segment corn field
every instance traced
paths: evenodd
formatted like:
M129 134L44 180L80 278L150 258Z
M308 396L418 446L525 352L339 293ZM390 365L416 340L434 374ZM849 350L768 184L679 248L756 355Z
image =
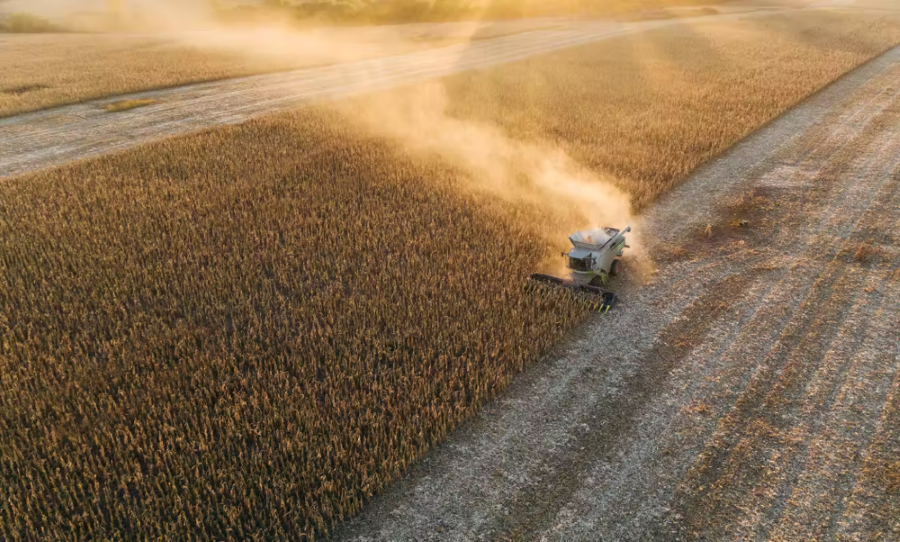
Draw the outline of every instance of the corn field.
M554 252L533 225L567 221L538 208L515 206L458 189L471 173L439 157L410 156L398 143L362 133L342 112L313 108L160 143L0 184L0 538L9 540L100 539L319 539L379 491L589 314L591 308L564 293L527 294L523 287L524 276ZM707 28L706 34L662 33L655 43L636 37L447 80L451 115L494 122L512 137L558 145L595 171L612 172L642 207L706 159L832 79L900 39L895 27L859 24L847 39L833 18L793 36L794 52L760 42L782 31L778 25L741 32ZM625 70L605 47L641 49L668 78L649 70L603 79L601 69ZM712 58L695 55L712 42L719 54Z
M0 539L104 539L127 533L146 538L299 539L325 532L403 470L583 317L587 308L559 294L534 297L523 293L523 275L547 250L527 229L487 219L453 191L454 170L435 164L410 162L386 145L354 136L332 115L309 111L279 121L259 122L159 145L48 174L16 179L0 186L0 511Z

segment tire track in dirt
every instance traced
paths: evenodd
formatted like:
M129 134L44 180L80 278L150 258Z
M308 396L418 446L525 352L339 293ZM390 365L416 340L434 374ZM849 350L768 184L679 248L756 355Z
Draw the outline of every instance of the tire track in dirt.
M867 449L862 450L861 456L862 470L853 473L854 485L845 507L839 511L841 515L832 534L836 540L849 541L888 540L900 538L900 344L895 340L883 355L892 365L893 377L888 388L877 424L873 441ZM896 330L900 324L900 313L895 310L888 322L888 337L896 337ZM892 278L895 293L900 293L896 287L900 282L900 273L895 269Z
M846 455L852 455L841 469L829 469L840 473L836 482L829 480L831 487L838 487L843 497L834 506L825 532L829 538L852 539L846 526L854 524L845 513L857 508L856 503L867 498L861 490L867 479L862 467L881 455L874 445L880 439L889 445L894 455L896 475L893 491L882 485L884 496L894 495L892 502L870 503L869 510L881 510L890 518L894 518L893 528L877 520L863 526L870 531L866 537L860 536L858 524L855 538L874 539L877 532L890 532L900 539L900 429L891 434L889 420L893 420L895 428L900 428L897 418L900 402L896 405L892 419L890 413L892 386L895 400L900 377L900 344L897 331L900 327L900 260L896 246L900 246L900 221L896 216L900 203L900 167L894 173L889 189L891 194L872 214L872 220L866 233L867 243L873 241L885 252L875 255L874 262L866 261L860 265L880 265L884 268L884 287L864 292L869 296L883 296L889 303L866 319L870 328L868 342L878 347L877 356L865 355L875 348L862 348L857 356L866 370L847 391L846 406L835 413L834 420L829 426L835 434L836 447ZM869 437L860 439L860 433Z
M804 470L818 451L811 443L853 396L847 388L867 375L886 374L882 358L851 353L858 348L868 352L889 326L874 334L863 322L888 305L883 295L853 296L854 288L879 290L887 279L883 268L847 266L853 246L873 224L900 220L890 203L895 196L887 179L895 172L896 140L890 133L900 80L900 47L855 72L776 121L696 173L690 181L661 199L640 227L654 239L651 250L663 260L658 277L651 284L621 283L623 303L616 315L591 321L578 331L576 341L515 380L503 398L487 406L477 418L453 433L447 442L335 536L347 540L471 540L475 539L608 540L674 540L744 533L754 537L786 532L775 528L796 509L772 507L778 495L790 495L805 483ZM719 466L703 475L714 481L732 471L740 477L732 489L719 491L722 526L703 523L717 512L701 506L716 499L690 499L704 459L718 458ZM885 422L877 434L871 421L866 433L882 449L893 433ZM832 510L803 522L827 525ZM734 218L749 218L751 228L729 227ZM765 429L762 419L777 431L753 433L753 427ZM860 517L858 509L848 505L847 517ZM847 477L842 490L861 485ZM712 237L701 235L709 223L714 227ZM860 457L862 473L872 468ZM867 497L866 507L884 497ZM894 218L878 218L883 209Z
M840 393L848 383L856 366L851 353L864 345L867 335L867 326L863 323L862 315L866 314L868 301L857 302L840 322L841 326L829 344L820 366L809 368L816 373L808 376L802 391L802 403L795 407L799 412L794 414L791 421L804 420L789 431L781 430L801 447L795 452L778 484L779 488L776 492L769 491L770 502L766 502L763 511L764 518L759 521L760 529L756 536L768 540L772 527L783 515L789 498L798 484L802 468L808 460L811 450L812 439L823 431L825 421L834 409ZM862 288L874 287L874 280L852 281L847 285ZM783 418L790 413L779 412ZM801 397L794 400L800 403Z
M896 303L890 294L872 294L866 289L865 297L870 298L854 316L856 324L843 330L845 334L858 333L857 339L848 338L846 347L840 348L823 363L820 379L826 387L831 363L836 361L844 372L841 383L832 389L828 399L828 406L821 410L815 427L806 434L803 449L794 459L785 483L778 493L763 525L772 529L763 529L758 536L764 539L800 539L807 540L832 539L853 484L862 454L870 445L875 435L875 424L885 400L893 374L881 366L890 364L883 354L865 355L878 345L887 343L886 326L873 323L885 310L896 311ZM870 282L881 283L870 291L877 292L892 292L888 272ZM805 409L812 408L811 402Z
M782 417L791 415L787 408L791 401L783 396L788 388L799 386L798 382L810 368L803 365L806 352L801 350L815 346L817 350L810 359L820 356L831 343L844 319L831 321L824 331L817 324L818 309L837 314L846 314L848 306L843 299L838 299L834 289L825 287L809 297L819 307L814 314L805 317L802 326L804 339L794 346L789 362L780 372L774 369L745 392L741 399L749 398L750 405L739 405L739 415L734 415L721 430L730 438L727 442L715 442L709 445L715 450L711 458L702 458L701 470L704 476L691 481L691 486L699 485L702 501L684 507L689 515L699 517L704 523L699 530L705 533L701 538L722 539L740 535L715 531L708 533L710 529L706 522L713 522L727 526L742 525L734 516L746 517L752 513L741 503L743 496L749 493L764 498L771 495L758 493L775 482L768 481L781 473L771 467L771 450L798 442L795 435L768 416L774 413ZM754 517L751 525L758 525L761 519ZM789 339L802 334L798 332L788 334ZM763 391L770 387L775 389L767 395ZM826 277L827 282L819 284L830 284L832 277ZM699 513L692 513L691 508L703 511ZM758 396L766 399L753 400Z

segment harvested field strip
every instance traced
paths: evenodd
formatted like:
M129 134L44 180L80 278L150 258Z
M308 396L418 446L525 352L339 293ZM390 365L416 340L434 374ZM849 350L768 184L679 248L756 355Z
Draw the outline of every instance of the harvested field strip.
M403 104L432 114L427 85L352 100L333 109L310 109L178 139L0 184L0 494L3 537L109 538L123 531L146 537L259 538L295 539L328 533L418 459L588 315L588 307L563 293L527 297L521 279L555 251L547 236L574 228L584 218L486 196L477 190L485 176L445 146L420 150L388 126L368 123L374 110L403 127ZM892 25L864 18L846 27L826 15L812 25L842 48L836 51L779 19L766 26L696 27L697 33L667 31L615 45L574 51L521 65L446 80L446 109L418 135L425 141L450 122L500 123L499 142L551 154L561 148L585 160L588 144L620 152L590 164L596 177L614 175L640 206L662 192L710 154L897 39ZM748 307L740 292L774 270L761 266L744 275L746 260L683 265L707 277L683 276L678 279L741 301L718 306L688 289L660 301L659 311L682 310L714 321ZM701 342L654 349L659 382ZM604 69L616 77L630 73L617 58L624 46L640 52L641 77L605 84L593 72ZM780 48L791 42L802 61L743 88L757 68L781 64ZM712 99L726 88L755 93L760 112L744 115L730 98ZM509 532L530 515L547 524L553 513L533 514L527 497L512 509ZM640 130L641 152L660 169L627 171L639 158L630 131ZM655 399L638 378L630 378L635 409ZM564 477L544 473L558 499L570 498ZM574 451L566 457L578 472L590 467L588 452ZM554 68L560 63L583 73L580 85ZM722 52L714 61L699 55L711 39ZM490 165L502 167L512 153L491 155ZM479 103L492 93L505 93L505 103ZM688 329L678 324L663 335L672 341ZM603 120L599 139L584 138ZM596 104L622 102L620 113ZM628 96L649 81L647 95ZM604 448L587 436L585 449ZM609 436L628 429L621 426L604 429ZM720 283L717 266L733 278ZM757 64L736 62L756 54ZM709 131L690 128L705 121Z
M197 32L168 32L132 34L86 33L0 35L0 66L4 66L3 83L11 87L35 87L14 97L0 95L0 117L101 98L195 83L330 64L346 63L365 58L384 57L447 45L482 41L529 32L570 26L573 21L569 17L491 21L470 20L453 23L435 23L296 29L277 24L255 28L222 28ZM629 1L629 6L616 8L606 15L639 9L660 7L659 3L638 5ZM712 12L700 8L683 12L709 16Z
M780 492L790 487L789 478L803 459L803 450L808 444L808 439L821 430L822 409L832 406L826 398L810 413L801 404L803 390L795 391L795 395L789 395L791 385L800 387L808 383L812 377L805 373L806 380L800 380L802 371L806 373L820 369L817 356L833 344L820 335L821 331L814 326L801 346L805 351L792 354L789 365L783 368L773 390L766 397L765 404L759 406L757 412L747 415L742 426L729 428L734 434L742 436L742 444L738 445L721 467L713 463L714 472L721 473L715 481L704 483L704 506L715 503L710 509L720 514L716 521L728 526L748 526L752 530L763 528L769 524L766 514L779 515L783 496ZM821 310L826 314L841 314L852 317L860 312L859 306L848 312L848 306L831 298L829 303L812 310ZM844 321L835 319L828 328L831 332ZM840 357L839 367L846 370L850 361ZM820 348L820 352L807 352L811 345ZM836 389L823 387L820 391L833 393ZM838 387L843 381L839 376L835 376ZM817 344L818 340L826 340L824 345ZM755 387L747 392L759 391Z
M781 427L777 420L770 419L766 414L771 412L791 416L787 404L771 405L772 401L782 401L783 397L776 391L767 394L767 390L787 386L785 378L790 378L792 367L763 366L768 369L756 374L747 389L742 391L735 408L719 425L716 433L720 437L707 444L708 453L704 454L694 467L694 474L688 478L693 498L698 500L685 507L691 510L709 510L709 514L692 514L696 521L711 523L691 526L694 531L719 533L712 528L719 525L733 527L740 524L759 526L759 518L750 517L755 511L747 506L748 499L743 494L754 494L758 499L763 497L769 486L764 480L777 474L766 464L777 463L768 455L773 449L783 449L801 443L792 432ZM818 311L839 315L845 310L843 303L830 296L830 278L824 277L809 293L810 297L802 302L799 312ZM815 334L809 336L801 329L812 322L812 316L799 321L796 313L779 341L802 340L803 346L817 346ZM715 406L721 398L707 397L702 404ZM737 522L732 516L739 513L746 522ZM768 355L777 359L779 355L777 350ZM823 299L832 304L822 306ZM818 358L810 356L810 363ZM794 357L795 362L804 359Z
M795 475L782 491L785 504L780 516L774 516L773 529L769 536L774 538L792 536L810 540L821 539L836 532L852 488L853 481L860 469L859 459L876 433L874 426L878 421L895 367L889 362L887 353L876 355L867 354L873 347L890 341L888 327L882 324L883 308L868 310L858 317L862 328L856 341L847 340L853 347L852 351L841 353L841 359L849 360L846 379L839 389L835 388L834 404L820 413L824 417L818 430L806 436L806 454L801 463L794 468ZM890 287L886 275L878 290Z
M827 215L821 220L826 232L844 232L837 244L829 234L824 236L832 242L812 249L815 254L829 254L830 263L811 293L816 294L803 301L786 331L738 400L735 407L720 423L713 438L685 481L685 491L692 495L685 509L712 511L691 516L700 521L690 529L714 537L747 536L770 537L765 527L778 521L787 498L806 499L805 494L791 495L809 452L810 443L823 429L822 421L833 409L851 366L853 345L863 346L865 330L850 331L883 311L868 306L868 296L859 293L881 290L885 279L854 272L853 253L861 238L885 212L877 210L895 201L895 185L885 173L897 170L895 120L896 112L887 108L869 124L870 134L856 140L855 153L862 165L855 168L862 177L850 184L841 199L852 202L856 214L845 207L840 215ZM807 521L805 528L821 533L835 527L827 524L811 525ZM834 371L823 375L824 381L818 382L816 375L830 363ZM824 394L814 404L812 393ZM872 182L879 182L881 189L872 189ZM831 342L838 336L843 337L835 344Z
M879 311L868 306L872 301L860 295L860 300L844 317L841 328L828 345L828 349L822 354L818 366L803 368L815 373L795 385L803 388L795 393L803 397L772 398L772 407L785 406L782 410L771 409L783 416L782 426L793 423L793 426L781 427L799 446L789 464L787 459L791 452L780 454L779 460L783 471L779 473L778 492L770 485L770 500L762 506L767 519L760 522L763 526L772 525L781 518L796 486L802 471L818 451L814 446L816 438L830 426L825 424L833 413L855 372L863 368L855 353L865 346L868 336L867 316ZM846 283L847 290L858 287L863 291L882 285L878 277L867 277L865 281L853 278ZM808 533L809 539L818 539L823 533ZM837 498L841 493L835 492L818 503L826 503L828 497ZM884 299L874 299L875 307L880 307ZM819 514L821 518L829 514Z
M760 302L737 329L742 335L764 337L756 343L760 345L770 344L794 317L793 311L772 312L778 304L767 302L785 298L795 286L789 283L817 271L806 259L800 259L788 269L779 269L783 261L775 256L770 266L780 274L779 279L770 281L765 294L760 296ZM810 171L803 196L806 201L817 191L807 183L820 179L832 179L845 174L842 169L826 170L815 173L803 163L820 163L827 157L837 158L835 162L840 163L844 160L852 161L856 151L846 149L856 141L848 135L847 123L862 128L872 121L872 114L861 115L872 103L872 99L866 99L865 106L835 119L840 129L820 133L813 139L819 143L805 149L793 165L797 172ZM822 232L828 215L824 217L817 211L796 214L791 226L796 228L805 227L809 220L820 221L816 232ZM770 207L774 197L763 194L749 198L741 197L740 201L755 207ZM777 247L777 250L801 254L805 251L811 251L810 247L799 247L793 244ZM779 172L760 173L764 183L768 183L768 177L784 175ZM765 326L758 329L749 324L759 322ZM736 337L726 343L729 347L740 338ZM772 226L764 222L758 225L764 229ZM766 314L757 317L757 311L762 311ZM725 351L719 350L717 356L723 355ZM820 199L825 195L819 195L813 201Z
M859 536L870 539L900 535L900 486L896 483L900 464L900 432L897 420L900 413L900 351L897 346L896 331L900 318L900 275L895 259L885 272L883 286L867 291L862 295L884 295L890 303L868 317L866 323L870 328L869 347L860 348L860 363L869 372L855 379L847 392L849 404L837 412L841 416L830 426L842 439L839 443L839 456L849 456L846 463L853 467L840 469L841 478L836 485L844 490L842 499L835 506L826 532L842 540ZM884 189L883 196L862 229L860 239L895 250L900 241L892 213L900 197L900 167ZM863 267L885 266L891 259L862 263Z
M614 405L624 414L611 419L604 416L595 417L587 424L579 437L567 443L568 452L555 467L564 475L560 476L542 476L528 482L521 492L520 499L508 504L508 517L513 520L526 516L535 524L551 524L553 516L542 517L533 513L540 508L536 503L543 501L566 501L577 487L569 477L574 473L582 472L596 455L610 453L615 444L615 439L611 437L633 424L635 419L626 414L640 412L643 405L647 403L672 369L684 360L703 340L709 330L702 325L698 327L697 322L711 322L734 309L724 292L740 291L756 278L752 271L733 275L709 285L709 290L702 296L693 299L683 312L685 319L672 324L662 331L661 340L647 360L656 379L633 379L621 383L625 392L621 395L609 396L607 405L600 404L598 412L611 411ZM491 533L491 537L499 539L514 539L517 525L512 524L504 531Z
M881 90L863 98L861 106L844 112L827 123L810 138L817 143L811 146L801 145L776 158L780 161L790 163L795 172L791 176L805 175L806 181L798 186L805 189L801 194L805 202L813 202L823 197L811 182L837 179L846 174L844 164L851 163L856 155L854 134L858 135L884 108L874 102L887 96L889 100L896 100L896 92ZM773 343L795 316L794 307L785 311L774 301L792 296L798 284L816 277L817 269L804 258L799 258L794 262L774 254L766 266L771 266L779 276L770 280L766 292L758 297L760 301L741 321L741 325L735 328L737 334L726 342L725 347L716 352L716 358L732 354L725 349L742 345L745 337L757 337L754 351ZM809 211L796 213L791 221L791 228L805 228L810 221L818 221L817 233L822 233L826 220L816 206ZM773 196L754 189L760 195L740 198L741 204L759 208L772 207ZM717 403L732 404L734 391L745 388L748 376L744 376L740 386L729 386L706 401L713 400ZM760 176L763 184L771 184L770 178L779 178L785 175L781 170L749 172L750 177ZM793 243L773 248L788 253L802 254L813 249ZM827 163L827 158L833 158L836 165L817 171L813 164ZM764 229L777 227L765 221L757 225ZM741 364L734 369L745 373L749 366ZM744 344L742 352L745 357L751 357ZM884 89L877 81L870 88ZM737 375L727 375L730 383ZM706 258L714 255L700 253ZM781 193L773 197L785 198ZM789 263L789 268L780 268Z
M268 34L238 31L215 33L204 38L203 34L166 35L74 34L0 35L0 65L4 66L3 85L24 90L17 93L5 94L0 90L0 118L62 105L129 93L270 72L281 71L375 56L397 54L443 44L449 41L438 38L415 42L375 30L360 44L346 31L331 35L294 33L276 28L269 30Z
M860 534L874 540L880 537L895 537L900 534L900 486L898 480L900 465L900 364L896 361L900 358L900 354L895 347L893 352L888 352L882 361L893 364L895 372L878 424L878 430L874 439L865 452L861 472L854 473L856 482L847 500L843 514L835 524L838 539L849 541Z

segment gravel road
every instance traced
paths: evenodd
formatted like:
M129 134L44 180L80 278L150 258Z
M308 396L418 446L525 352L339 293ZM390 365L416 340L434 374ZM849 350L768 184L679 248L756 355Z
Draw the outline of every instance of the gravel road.
M763 9L698 18L637 22L595 21L561 21L557 28L537 30L393 56L192 85L120 96L0 119L0 177L11 176L125 149L156 139L217 126L242 122L250 118L312 101L333 99L441 77L462 71L485 68L620 35L699 20L708 21L764 16L779 10ZM103 109L115 101L151 98L159 103L128 111L111 113Z
M513 386L339 531L334 539L351 541L492 540L600 541L605 540L900 540L900 179L900 48L896 48L840 80L710 163L648 211L636 228L644 231L659 272L649 284L619 283L623 303L612 313L587 322L563 347L516 379Z

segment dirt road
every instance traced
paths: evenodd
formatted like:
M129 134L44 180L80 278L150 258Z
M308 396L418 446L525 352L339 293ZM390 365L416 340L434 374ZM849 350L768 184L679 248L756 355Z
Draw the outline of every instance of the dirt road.
M338 540L643 540L900 540L900 205L900 47L840 80L708 165L652 208L636 229L644 232L660 270L650 284L620 283L623 302L614 313L588 322L568 344L518 378L510 389L338 533Z
M151 140L220 125L242 122L252 117L315 100L335 99L346 96L439 77L462 71L489 67L561 49L664 26L689 22L697 18L636 22L571 21L553 29L537 30L388 57L363 60L313 68L206 83L115 97L0 119L0 178L19 174L128 148ZM151 98L159 103L124 112L110 113L104 109L110 102ZM764 16L774 11L765 9L700 18L705 21Z

